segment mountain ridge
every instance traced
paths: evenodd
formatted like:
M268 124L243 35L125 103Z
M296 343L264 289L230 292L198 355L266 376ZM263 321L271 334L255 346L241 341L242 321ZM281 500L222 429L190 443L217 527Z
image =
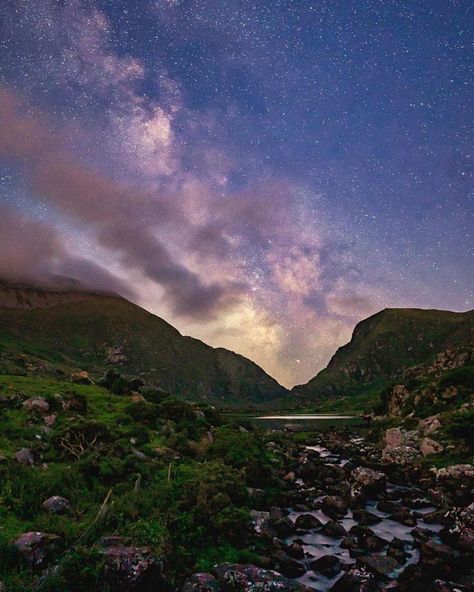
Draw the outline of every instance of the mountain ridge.
M197 339L183 335L165 320L115 294L78 290L51 288L1 282L0 287L0 332L14 342L13 350L39 348L42 357L67 366L71 362L82 369L98 375L106 366L117 365L126 373L137 374L149 383L184 397L212 402L239 403L255 403L283 396L289 392L256 364L243 356L224 348L214 348ZM5 356L9 346L4 338L1 348Z

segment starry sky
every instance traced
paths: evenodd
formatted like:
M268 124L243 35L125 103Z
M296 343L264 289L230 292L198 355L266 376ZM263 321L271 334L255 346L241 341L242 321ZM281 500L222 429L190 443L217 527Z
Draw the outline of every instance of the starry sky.
M473 288L472 117L472 2L458 0L3 0L0 9L0 277L53 282L64 276L99 289L114 290L168 320L182 332L247 355L286 386L306 382L326 364L337 347L348 341L355 323L385 307L402 306L466 310L472 307Z

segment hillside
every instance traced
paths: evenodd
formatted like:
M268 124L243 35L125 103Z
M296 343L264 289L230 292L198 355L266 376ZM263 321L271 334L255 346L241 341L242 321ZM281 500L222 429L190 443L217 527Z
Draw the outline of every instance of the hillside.
M456 347L467 346L473 342L474 311L459 313L447 311L412 309L386 309L358 323L355 328L350 342L337 350L326 368L306 384L294 387L291 393L301 399L336 397L343 394L362 397L378 393L403 375L408 368L433 361L439 353Z
M14 286L3 283L0 287L0 371L14 374L27 372L42 375L69 376L81 370L87 371L93 378L102 375L107 367L116 366L122 374L138 375L148 384L186 398L216 403L255 403L273 399L286 394L286 390L254 363L243 356L222 348L213 348L196 339L184 336L167 322L124 299L115 295L74 290L55 290L29 286Z

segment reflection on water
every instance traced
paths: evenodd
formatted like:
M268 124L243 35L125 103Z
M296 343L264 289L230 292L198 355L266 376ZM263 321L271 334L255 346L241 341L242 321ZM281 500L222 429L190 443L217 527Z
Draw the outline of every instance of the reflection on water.
M338 415L316 414L308 414L304 415L300 414L301 415L271 415L256 417L253 419L264 420L324 420L347 419L353 419L357 416L349 415Z

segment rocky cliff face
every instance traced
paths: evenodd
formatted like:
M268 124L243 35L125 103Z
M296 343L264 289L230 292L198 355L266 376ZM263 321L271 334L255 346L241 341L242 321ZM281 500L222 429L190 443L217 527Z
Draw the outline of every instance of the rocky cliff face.
M0 372L14 372L20 367L22 371L50 373L54 372L71 373L72 369L86 370L93 376L102 374L106 366L119 365L122 373L138 375L148 383L183 397L217 403L254 403L273 399L287 394L287 390L250 360L223 348L215 349L198 340L182 335L167 322L118 296L74 290L51 290L30 286L11 286L3 283L0 287Z
M400 377L412 366L428 363L444 363L436 357L461 346L467 346L473 342L474 326L474 311L463 313L433 310L405 309L386 309L361 322L355 327L351 341L346 345L338 349L326 368L306 384L295 387L292 392L307 398L343 393L356 394L377 386L384 387L391 384Z

